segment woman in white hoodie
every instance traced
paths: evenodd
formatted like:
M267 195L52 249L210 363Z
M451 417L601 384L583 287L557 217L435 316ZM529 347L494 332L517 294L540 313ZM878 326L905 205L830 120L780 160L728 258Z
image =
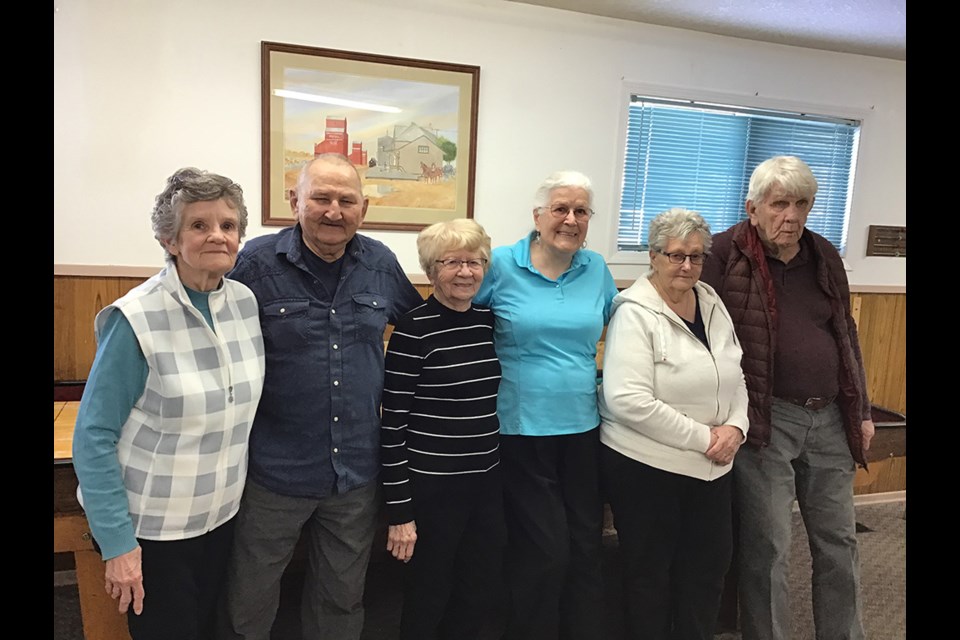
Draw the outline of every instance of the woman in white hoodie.
M712 639L725 578L732 556L731 474L733 459L747 432L747 393L740 363L742 352L729 314L714 289L698 280L711 243L710 227L699 214L683 209L672 209L658 215L649 225L650 271L616 297L606 337L600 408L601 465L604 487L613 512L623 566L626 625L631 639Z

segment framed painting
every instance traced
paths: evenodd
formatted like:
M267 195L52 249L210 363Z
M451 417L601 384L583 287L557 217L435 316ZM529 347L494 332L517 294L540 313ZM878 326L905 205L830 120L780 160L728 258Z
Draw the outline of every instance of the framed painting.
M289 199L303 165L322 153L335 152L348 157L361 175L364 196L370 201L363 227L368 229L419 230L434 222L473 217L479 76L480 67L295 45L262 41L262 224L281 227L295 222Z

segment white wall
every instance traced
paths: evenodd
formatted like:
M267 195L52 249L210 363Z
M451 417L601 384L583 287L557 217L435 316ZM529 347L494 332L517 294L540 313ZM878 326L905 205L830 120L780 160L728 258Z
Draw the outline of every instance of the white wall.
M202 0L59 0L54 17L55 264L160 266L163 257L150 232L149 211L168 174L180 166L193 165L227 175L243 185L251 214L249 238L277 230L260 226L260 42L264 40L477 65L481 67L475 215L497 245L513 242L532 227L531 198L537 183L553 170L572 167L592 176L597 191L589 245L613 260L621 149L621 114L625 85L644 84L670 87L690 95L734 95L757 103L810 105L858 115L864 119L847 257L851 284L906 286L905 259L863 257L868 224L905 225L906 84L904 62L755 42L603 18L497 0ZM369 232L394 248L407 272L418 273L414 232ZM643 269L638 265L611 264L616 278L635 278Z

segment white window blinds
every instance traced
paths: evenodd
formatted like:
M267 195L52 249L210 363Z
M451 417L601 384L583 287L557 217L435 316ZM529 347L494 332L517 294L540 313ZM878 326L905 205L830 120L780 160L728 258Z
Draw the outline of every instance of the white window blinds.
M721 232L747 216L744 207L751 173L760 162L775 155L793 155L805 160L816 177L820 188L806 226L825 237L843 253L845 248L860 122L836 117L755 109L724 105L633 96L630 101L617 242L619 251L641 251L647 249L647 231L651 218L670 207L682 207L697 211L708 221L714 233Z

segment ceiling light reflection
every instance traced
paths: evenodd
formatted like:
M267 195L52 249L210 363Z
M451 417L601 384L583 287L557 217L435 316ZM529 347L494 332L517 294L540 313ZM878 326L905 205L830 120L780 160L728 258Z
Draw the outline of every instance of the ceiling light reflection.
M400 108L389 106L324 96L320 95L280 89L275 89L273 93L278 97L295 99L326 104L349 107L366 110L388 113L397 113L402 112Z

